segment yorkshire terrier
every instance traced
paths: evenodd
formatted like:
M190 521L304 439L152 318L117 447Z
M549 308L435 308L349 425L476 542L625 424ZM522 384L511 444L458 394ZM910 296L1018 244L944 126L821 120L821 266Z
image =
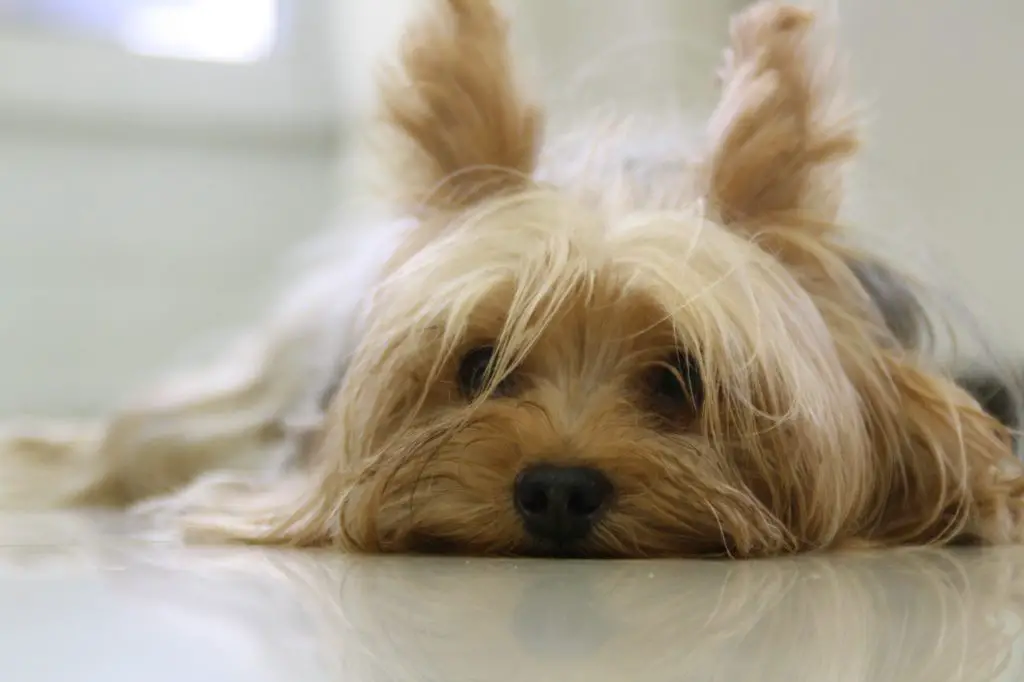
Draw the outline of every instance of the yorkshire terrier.
M396 219L373 227L299 287L252 340L206 373L173 378L102 425L11 433L4 447L0 493L9 505L133 504L181 530L187 539L337 547L349 551L605 557L703 556L756 557L855 547L1020 541L1024 524L1024 472L1012 449L1017 407L1006 390L995 417L979 403L988 384L959 383L922 350L927 314L907 275L857 244L840 224L842 172L859 147L857 119L843 92L835 42L809 11L765 0L736 15L720 76L722 92L698 153L644 159L629 124L596 132L576 157L543 145L544 115L517 85L501 13L487 0L432 0L432 8L405 35L398 66L381 81L381 121L389 135L379 159L388 164ZM660 150L676 148L667 132Z

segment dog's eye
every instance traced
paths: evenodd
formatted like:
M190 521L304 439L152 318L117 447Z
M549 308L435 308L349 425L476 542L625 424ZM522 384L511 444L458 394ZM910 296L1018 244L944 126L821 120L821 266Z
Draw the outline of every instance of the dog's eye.
M491 365L495 352L493 346L481 346L471 350L463 356L458 369L458 377L459 387L464 397L471 399L477 396L485 389L489 374L488 370ZM509 375L495 389L491 395L498 396L508 395L514 387L515 376Z
M686 410L699 411L704 401L704 386L699 367L695 359L685 353L680 352L674 354L653 368L649 376L649 390L660 411L670 414Z

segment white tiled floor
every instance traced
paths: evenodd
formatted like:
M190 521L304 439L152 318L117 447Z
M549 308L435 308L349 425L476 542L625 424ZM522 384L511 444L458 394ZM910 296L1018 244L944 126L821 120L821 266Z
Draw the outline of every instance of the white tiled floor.
M916 552L759 562L569 562L347 557L335 554L232 548L180 548L144 544L119 517L69 515L0 515L0 678L5 682L357 682L568 681L877 682L1016 681L1024 678L1018 656L1024 618L1024 550Z

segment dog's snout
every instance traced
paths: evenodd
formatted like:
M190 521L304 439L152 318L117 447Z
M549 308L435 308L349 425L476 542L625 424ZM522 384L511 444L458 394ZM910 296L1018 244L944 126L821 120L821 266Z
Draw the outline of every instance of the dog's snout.
M561 545L576 542L585 538L612 495L613 487L609 479L599 470L585 467L566 467L550 465L539 465L523 470L516 479L514 491L515 505L528 533L540 540Z

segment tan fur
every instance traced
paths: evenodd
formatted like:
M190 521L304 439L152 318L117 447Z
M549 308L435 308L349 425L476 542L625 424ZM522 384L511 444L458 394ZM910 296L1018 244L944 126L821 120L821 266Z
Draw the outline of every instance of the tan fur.
M1019 542L1024 481L1006 430L914 349L901 346L852 269L874 257L853 247L838 219L841 166L859 146L852 112L843 100L834 46L807 12L765 0L745 10L733 23L720 104L709 124L705 156L686 161L690 172L659 174L621 162L609 140L597 139L580 172L566 172L581 160L554 158L537 167L541 117L515 86L500 16L485 0L435 0L436 9L409 31L399 71L384 81L382 119L399 143L388 149L402 213L418 219L398 240L353 309L354 340L309 465L264 480L227 474L210 477L146 508L170 514L191 539L333 546L367 552L452 551L485 554L546 553L523 528L512 503L513 482L524 467L541 462L592 467L614 484L614 500L591 534L571 551L586 556L762 556L848 547L959 542ZM691 357L704 383L703 405L659 407L646 378L678 352ZM481 344L496 347L483 395L466 398L456 381L461 358ZM138 451L131 466L147 467Z
M754 219L762 221L798 212L828 222L836 218L841 190L836 173L838 165L857 150L856 120L839 89L837 57L831 44L821 44L823 36L810 29L815 19L809 10L759 2L734 19L730 28L731 45L720 73L723 83L722 97L709 125L714 145L707 161L708 195L726 222Z
M399 188L399 199L409 211L419 212L424 205L458 208L471 205L484 197L521 188L533 172L540 143L542 121L540 111L520 96L506 45L506 24L491 3L478 0L449 0L445 11L432 13L407 33L402 48L401 69L381 81L382 121L399 137L398 144L389 149L383 160L390 165L393 186Z

